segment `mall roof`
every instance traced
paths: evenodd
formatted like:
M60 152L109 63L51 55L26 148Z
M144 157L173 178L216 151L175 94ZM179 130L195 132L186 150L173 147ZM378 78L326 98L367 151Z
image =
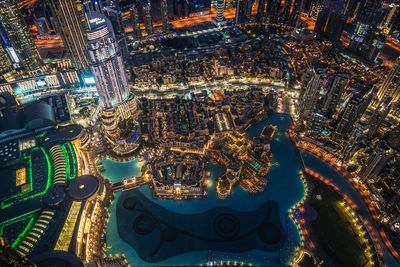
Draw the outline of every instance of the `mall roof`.
M68 188L68 193L73 199L77 200L81 200L86 199L93 195L96 191L98 187L99 183L98 178L94 176L90 175L84 175L79 177L78 177L70 182L70 184Z
M20 133L34 130L46 127L55 125L55 118L54 113L52 108L49 104L39 101L19 107L10 107L5 109L1 111L0 120L0 138Z

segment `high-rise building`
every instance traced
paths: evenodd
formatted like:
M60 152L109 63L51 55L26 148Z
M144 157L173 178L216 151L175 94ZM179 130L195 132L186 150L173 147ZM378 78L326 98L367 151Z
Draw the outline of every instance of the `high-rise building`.
M400 150L400 137L399 139L400 133L400 126L397 126L391 131L388 142L390 146L397 150Z
M332 139L346 138L348 134L352 131L355 124L362 116L370 103L374 94L376 89L373 88L363 96L361 93L356 94L352 97L351 97L346 106L340 117L340 119L335 131L332 135Z
M391 4L390 8L391 8L389 12L383 22L383 24L381 27L384 33L387 34L391 33L394 25L398 22L400 11L399 13L400 7L399 9L400 5L398 4Z
M111 21L114 31L116 39L124 61L128 60L129 56L128 46L127 45L125 32L122 20L122 13L119 5L119 1L110 1L107 6L106 6L101 9L103 14Z
M265 15L265 0L259 0L258 3L257 9L256 20L257 22L261 22Z
M376 27L374 31L370 31L368 35L366 40L365 45L366 48L364 54L365 54L364 59L370 62L375 62L379 55L384 45L385 45L386 37L385 35L380 33L380 32Z
M282 17L288 24L292 25L297 26L300 14L303 7L303 0L286 0L284 4Z
M388 75L381 86L377 94L380 101L381 101L386 97L391 97L393 102L397 103L400 99L400 57L398 58L397 58L393 66Z
M71 56L72 61L75 67L80 71L86 72L89 68L88 49L86 33L88 26L83 5L79 0L47 0L47 2L51 8L53 15L57 21L57 27L62 37L64 45L68 50Z
M345 26L347 17L339 12L332 12L329 17L324 34L326 38L327 38L332 41L339 41Z
M129 89L127 81L125 69L123 63L122 57L117 44L111 22L105 15L97 12L89 12L87 15L90 23L89 30L87 35L88 39L90 60L90 67L95 79L96 86L101 100L105 109L109 109L114 108L125 100L129 94Z
M392 151L391 149L388 145L384 144L383 145L379 145L375 147L373 151L370 155L365 163L358 173L358 175L362 180L371 179L375 178L379 173L388 161L392 156Z
M215 19L216 24L218 24L218 25L224 21L225 20L224 16L223 12L224 14L224 0L217 0L217 15Z
M324 134L325 124L326 118L323 112L319 111L312 113L311 120L310 118L311 124L311 125L308 130L309 134L313 136L318 136L322 134Z
M11 41L13 49L14 49L18 56L19 63L23 66L26 71L31 72L40 72L42 65L42 61L36 46L27 26L19 9L15 0L2 0L0 3L0 19L3 26L8 36Z
M161 9L162 25L163 29L165 32L169 31L168 13L168 9L167 2L166 0L162 0L161 3Z
M235 23L243 23L248 22L251 18L251 12L253 1L254 0L237 0L236 2L236 6Z
M147 34L153 34L154 32L153 27L153 23L151 14L151 10L150 1L148 4L143 7L143 18L145 26L145 31L146 29Z
M266 15L269 20L270 23L276 23L279 17L279 11L281 7L280 4L281 4L281 0L267 0Z
M325 27L328 20L329 14L329 9L327 8L323 8L318 14L318 16L314 27L314 31L317 35L318 36L322 36L325 31Z
M312 70L312 74L311 78L305 88L304 93L300 94L299 103L299 114L300 112L299 119L300 123L302 124L309 121L311 117L313 112L316 111L316 106L320 91L323 80L326 73L326 66L314 66Z
M368 136L371 137L375 135L379 128L382 124L389 113L392 105L390 96L388 97L382 101L381 102L375 109L370 118L368 122Z
M355 127L354 128L349 136L349 138L344 145L339 154L340 155L340 159L345 163L349 161L354 155L357 150L359 149L360 145L360 144L365 136L366 130L367 129L365 124L361 123L356 123Z
M359 10L358 14L357 12L356 20L361 22L370 26L377 26L382 18L384 18L382 16L378 14L378 12L382 6L382 0L366 0L364 1L360 1L363 3Z
M133 35L135 39L140 39L142 35L140 27L139 13L137 5L133 4L132 5L130 11L131 18L133 30Z
M336 114L336 109L338 105L345 88L348 84L350 78L350 74L346 73L336 73L330 77L328 82L327 89L326 97L325 98L322 107L322 111L326 113L327 117L331 118L333 116L332 115Z
M379 54L380 50L383 46L384 41L385 41L384 37L377 28L383 18L379 12L382 5L382 0L366 0L360 8L360 12L357 13L356 18L357 23L349 44L349 49L353 52L359 55L368 61L374 62Z

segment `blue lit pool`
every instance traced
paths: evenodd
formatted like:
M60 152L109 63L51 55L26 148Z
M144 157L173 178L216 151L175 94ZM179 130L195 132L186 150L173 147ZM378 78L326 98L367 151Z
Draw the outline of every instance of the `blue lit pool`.
M287 211L304 197L304 185L299 175L301 167L295 148L292 144L286 131L291 125L290 116L277 114L265 121L249 128L247 133L251 136L259 135L265 126L271 124L278 125L278 137L271 147L273 164L267 176L268 184L263 193L253 195L243 190L238 186L234 188L231 196L224 200L219 199L215 191L215 181L208 188L208 193L206 199L198 199L178 201L153 199L149 187L144 186L137 190L116 193L115 198L109 209L110 215L107 225L106 233L106 254L111 255L124 254L131 265L138 266L187 265L203 265L210 261L229 261L257 265L280 266L289 264L292 259L300 237L298 230L294 223L287 215ZM161 217L170 216L167 221L171 222L178 217L180 222L187 221L181 228L185 228L189 224L196 224L196 220L190 220L201 214L212 214L206 216L217 216L217 222L234 228L231 218L220 218L219 212L223 214L230 213L240 221L241 231L252 225L258 225L259 216L254 215L258 210L262 210L270 202L277 203L277 215L270 220L280 221L285 239L279 248L275 246L248 246L255 244L256 237L250 235L238 243L228 242L222 246L216 245L210 241L204 241L201 236L194 239L203 245L195 246L187 240L193 240L182 236L190 235L189 230L183 234L179 234L183 243L171 246L178 251L169 257L160 252L158 257L143 256L147 251L134 250L129 234L120 237L120 232L131 231L132 226L136 221L124 223L134 217L143 218L143 215L136 215L135 211L122 215L116 212L121 210L121 200L134 199L139 199L140 205L152 212L153 217ZM141 238L142 245L154 249L151 244L160 242L160 236L153 234L171 226L159 223L160 227L147 233L134 238ZM107 172L110 168L105 167L104 176L122 179L128 173L122 174L118 162L114 162L113 172ZM214 180L224 172L224 168L220 165L209 163L209 170L211 174L210 180ZM139 220L144 228L151 224ZM124 225L124 229L118 229L117 224ZM205 229L208 222L204 220ZM188 245L193 250L187 249ZM247 220L246 224L241 222Z
M114 183L121 181L127 178L130 178L134 176L136 177L141 176L141 168L139 164L139 158L124 162L118 162L113 160L109 158L106 158L101 160L98 162L102 164L97 167L102 167L105 169L102 173L102 175L109 179Z

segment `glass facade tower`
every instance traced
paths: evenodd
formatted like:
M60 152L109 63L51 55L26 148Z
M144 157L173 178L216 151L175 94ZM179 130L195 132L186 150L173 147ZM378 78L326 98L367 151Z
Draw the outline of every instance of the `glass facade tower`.
M87 14L89 22L88 41L89 47L90 67L95 79L97 89L104 108L109 109L114 108L125 100L126 100L129 94L129 89L122 57L117 44L113 28L111 23L105 15L95 12L90 12Z

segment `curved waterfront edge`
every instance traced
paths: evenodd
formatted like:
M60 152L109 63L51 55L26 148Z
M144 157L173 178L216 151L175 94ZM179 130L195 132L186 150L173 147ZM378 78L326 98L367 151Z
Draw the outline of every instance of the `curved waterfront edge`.
M373 220L367 203L365 203L364 198L360 195L358 191L344 175L340 173L338 169L333 167L329 162L311 152L304 150L303 152L299 152L306 158L305 162L305 166L316 171L332 182L336 186L341 190L339 191L346 193L350 198L356 205L360 214L366 219L368 219L373 228L373 230L378 238L380 245L383 249L383 253L384 261L389 267L394 267L398 266L398 262L392 254L380 235L374 220ZM309 164L313 163L313 166L309 165Z
M290 116L281 114L277 114L273 117L272 122L263 121L264 123L273 124L282 120L281 134L284 138L277 138L278 143L283 142L275 145L277 158L277 162L287 162L288 159L291 168L286 168L282 163L282 167L273 167L275 183L269 185L270 189L267 189L267 195L272 194L273 196L266 197L276 198L280 200L289 198L283 205L280 214L281 218L286 225L285 230L290 236L291 240L286 248L287 251L281 256L266 254L252 250L248 252L249 256L243 254L245 262L250 263L254 261L256 265L265 265L265 257L272 260L278 258L285 258L285 264L290 264L294 258L294 253L298 251L297 247L299 246L301 235L299 226L294 219L293 215L287 213L298 209L299 203L303 201L305 197L305 186L304 181L301 181L299 171L301 170L297 155L294 154L295 148L288 140L287 131L291 125L288 120ZM111 238L116 242L107 242L107 244L113 244L114 248L108 246L106 250L108 255L124 252L130 256L138 257L136 253L133 249L125 249L128 245L121 240L115 240L114 236L119 234L111 231L107 231L107 241ZM228 253L218 253L205 251L197 254L204 254L203 259L207 258L207 253L211 253L215 258L222 259L229 257ZM160 262L160 264L173 264L170 262L180 262L174 257L166 262ZM183 260L193 258L193 254L188 253L178 260ZM286 193L288 184L298 189L289 189L290 194ZM111 215L109 220L115 220L112 208L110 210ZM124 249L115 249L119 246ZM237 194L241 194L239 188ZM295 157L296 163L292 161ZM282 256L287 254L290 257ZM264 260L264 264L259 262ZM267 265L272 266L272 262ZM201 261L204 265L205 260ZM118 198L118 192L115 197ZM199 259L198 255L194 257ZM143 189L147 189L146 185ZM132 264L137 261L135 259ZM195 261L199 264L202 263ZM288 150L290 151L288 155Z

